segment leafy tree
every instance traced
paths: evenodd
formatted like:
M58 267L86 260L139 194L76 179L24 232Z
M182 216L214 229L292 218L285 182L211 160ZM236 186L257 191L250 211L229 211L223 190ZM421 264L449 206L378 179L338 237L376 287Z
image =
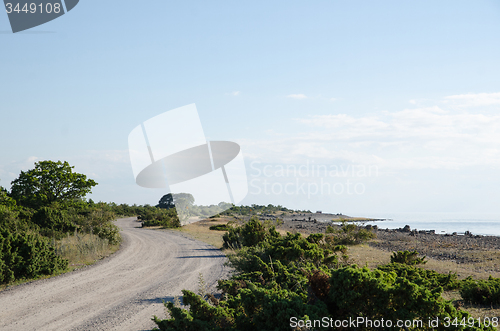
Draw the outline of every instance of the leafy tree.
M178 209L182 205L184 207L193 205L193 204L195 200L193 196L191 194L187 193L179 193L175 194L169 193L165 195L159 200L159 204L155 207L167 209L174 208L177 204Z
M155 207L166 209L170 209L175 207L174 199L172 194L170 193L167 194L162 196L157 206Z
M16 206L16 201L10 197L8 196L7 192L4 188L0 186L0 205L3 205L11 209L14 209Z
M180 193L176 194L168 193L161 198L158 205L155 207L161 208L170 209L175 207L175 209L180 220L182 222L189 218L189 215L196 214L192 212L193 208L194 198L192 194L186 193Z
M20 176L12 182L11 195L19 204L27 207L36 208L47 206L56 201L64 202L84 198L86 194L91 193L91 188L98 184L92 179L87 179L86 175L73 172L73 166L70 166L68 162L40 161L35 164L35 169L21 172Z

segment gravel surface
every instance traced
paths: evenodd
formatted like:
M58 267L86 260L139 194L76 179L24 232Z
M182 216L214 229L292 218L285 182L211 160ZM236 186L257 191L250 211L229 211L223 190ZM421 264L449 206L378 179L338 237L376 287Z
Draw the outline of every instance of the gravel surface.
M229 275L229 269L223 265L226 259L221 251L207 244L189 238L180 233L172 231L141 229L133 217L118 220L124 242L120 251L92 266L46 280L41 280L11 288L0 293L0 330L125 330L151 330L155 325L151 319L153 315L164 318L166 313L162 301L172 301L174 296L180 296L182 288L197 292L200 272L211 291L215 290L216 281Z

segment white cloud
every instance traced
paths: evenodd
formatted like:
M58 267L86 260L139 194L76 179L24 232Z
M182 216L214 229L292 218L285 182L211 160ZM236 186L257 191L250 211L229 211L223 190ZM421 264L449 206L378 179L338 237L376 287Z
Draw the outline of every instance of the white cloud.
M240 95L240 91L235 91L231 93L233 96L237 96Z
M6 187L10 187L10 183L20 175L21 171L26 171L34 168L34 163L43 159L36 156L31 156L25 159L2 164L0 166L0 186Z
M70 164L75 166L75 171L81 172L86 174L90 177L96 179L109 178L113 178L130 175L133 178L128 150L89 150L84 153L84 155L73 156L67 157L67 160Z
M494 114L470 112L452 107L432 106L391 112L385 111L363 116L354 116L346 113L326 115L317 115L293 119L300 127L280 137L269 137L265 140L252 142L249 147L253 156L260 155L262 159L279 162L303 162L307 159L322 162L341 160L363 164L373 164L386 169L455 169L472 166L485 166L500 167L500 115Z
M129 178L133 182L133 177L130 162L128 150L92 150L76 155L70 155L54 157L43 157L31 156L22 160L18 160L8 163L0 164L0 185L5 187L10 185L10 182L18 177L21 171L26 171L34 168L35 162L46 160L60 161L68 161L69 165L74 166L74 171L85 174L92 179L98 180L118 178Z
M308 98L307 97L307 96L303 94L291 94L286 97L290 98L297 99L299 100Z
M462 107L476 107L496 105L500 105L500 91L495 93L489 93L465 94L446 96L444 102Z

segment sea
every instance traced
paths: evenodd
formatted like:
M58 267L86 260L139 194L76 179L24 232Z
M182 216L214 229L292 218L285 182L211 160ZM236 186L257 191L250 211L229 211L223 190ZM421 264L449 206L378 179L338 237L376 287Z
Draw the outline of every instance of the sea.
M390 228L388 229L403 228L406 224L410 226L411 230L415 229L420 230L433 230L441 234L457 232L459 234L463 234L466 230L475 235L485 235L500 236L500 214L470 213L371 213L366 215L361 215L364 217L380 219L384 219L383 221L367 222L365 224L377 225L381 229Z

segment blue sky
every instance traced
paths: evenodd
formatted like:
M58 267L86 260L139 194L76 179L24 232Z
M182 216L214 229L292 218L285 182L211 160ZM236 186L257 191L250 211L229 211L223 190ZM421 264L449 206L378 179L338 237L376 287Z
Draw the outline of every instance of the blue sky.
M72 11L58 19L25 32L11 34L7 14L0 15L0 184L8 188L21 170L31 169L35 160L66 160L99 183L91 197L96 200L154 205L164 192L135 186L128 154L127 137L132 129L150 117L195 102L207 139L239 142L246 161L250 191L243 203L280 204L290 207L359 214L374 212L498 212L500 151L500 4L495 1L272 1L151 1L147 2L82 0ZM320 165L340 172L313 176L312 165ZM337 192L313 191L327 181ZM293 174L294 167L309 166L311 173ZM377 169L367 176L344 170ZM348 186L359 184L357 193L348 194ZM275 190L265 194L265 185ZM286 176L279 170L288 166ZM283 193L287 183L291 193Z

